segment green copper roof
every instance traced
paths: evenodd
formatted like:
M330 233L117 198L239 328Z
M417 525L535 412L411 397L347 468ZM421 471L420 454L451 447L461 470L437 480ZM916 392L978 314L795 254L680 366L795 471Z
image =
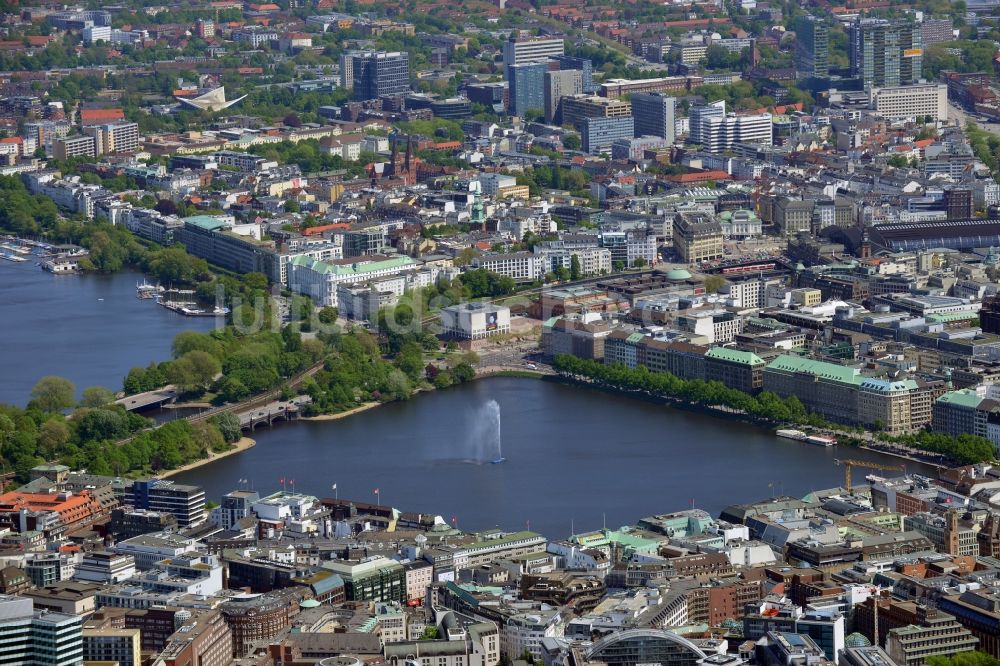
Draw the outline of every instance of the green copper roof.
M925 317L926 320L931 322L944 323L956 321L972 320L978 318L978 313L971 311L961 311L955 312L930 314Z
M766 362L754 353L721 347L712 347L705 355L706 358L716 359L749 365L761 365Z
M860 384L863 379L858 369L841 365L788 355L783 355L776 358L772 363L767 366L767 370L774 370L792 373L803 373L812 374L818 377L844 383L855 384Z
M938 403L948 404L971 409L977 408L984 398L980 397L974 390L968 389L962 389L955 391L947 392L937 399Z
M223 228L227 225L223 221L215 217L207 215L197 215L184 218L184 222L187 224L193 225L208 231L215 231Z

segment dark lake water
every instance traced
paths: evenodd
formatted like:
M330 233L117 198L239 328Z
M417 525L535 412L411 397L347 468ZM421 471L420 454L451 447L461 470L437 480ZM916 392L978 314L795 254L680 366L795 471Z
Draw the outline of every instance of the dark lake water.
M177 476L176 480L205 486L208 497L219 497L247 478L261 494L278 491L280 478L294 479L296 491L332 497L331 486L336 482L340 497L375 502L374 488L380 488L381 502L401 509L437 513L467 529L530 527L552 537L564 537L572 532L631 523L645 515L697 506L717 515L726 504L759 500L780 492L797 496L842 484L844 468L834 465L834 457L889 460L886 456L842 447L823 448L775 437L770 431L709 415L586 388L530 379L496 378L419 396L407 402L390 404L337 421L303 421L255 431L255 448ZM490 400L499 404L503 464L488 464L496 455L491 433L496 430ZM934 475L929 467L908 463L908 470ZM855 482L862 482L863 470L855 471Z
M130 368L169 358L172 339L178 332L186 330L210 330L215 324L214 318L190 318L171 312L149 300L135 298L135 284L143 279L139 273L125 272L112 275L54 275L40 269L31 262L13 263L0 258L0 403L26 404L32 387L40 377L51 374L66 377L76 384L78 392L87 386L100 385L117 391Z

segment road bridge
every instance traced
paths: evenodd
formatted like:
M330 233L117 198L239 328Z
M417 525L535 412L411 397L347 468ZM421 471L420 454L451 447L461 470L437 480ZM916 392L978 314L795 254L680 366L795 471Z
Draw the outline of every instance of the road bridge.
M126 396L115 401L115 404L122 405L127 411L141 411L152 408L174 403L177 399L179 395L179 391L172 385L168 385L162 388L132 395Z

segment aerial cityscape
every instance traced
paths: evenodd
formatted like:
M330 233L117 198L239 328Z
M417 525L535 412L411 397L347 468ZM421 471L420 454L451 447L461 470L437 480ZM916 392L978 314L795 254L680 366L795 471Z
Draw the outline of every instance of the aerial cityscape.
M13 0L0 8L0 645L3 666L1000 666L1000 0L405 0L127 0L114 4Z

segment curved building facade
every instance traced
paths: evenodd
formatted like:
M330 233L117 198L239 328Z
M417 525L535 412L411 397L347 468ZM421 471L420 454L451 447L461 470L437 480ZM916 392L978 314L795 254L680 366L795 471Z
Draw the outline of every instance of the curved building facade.
M610 635L594 644L587 653L587 659L606 662L608 666L633 666L656 663L662 666L693 666L697 661L706 657L705 653L694 643L674 633L660 630L634 629Z

